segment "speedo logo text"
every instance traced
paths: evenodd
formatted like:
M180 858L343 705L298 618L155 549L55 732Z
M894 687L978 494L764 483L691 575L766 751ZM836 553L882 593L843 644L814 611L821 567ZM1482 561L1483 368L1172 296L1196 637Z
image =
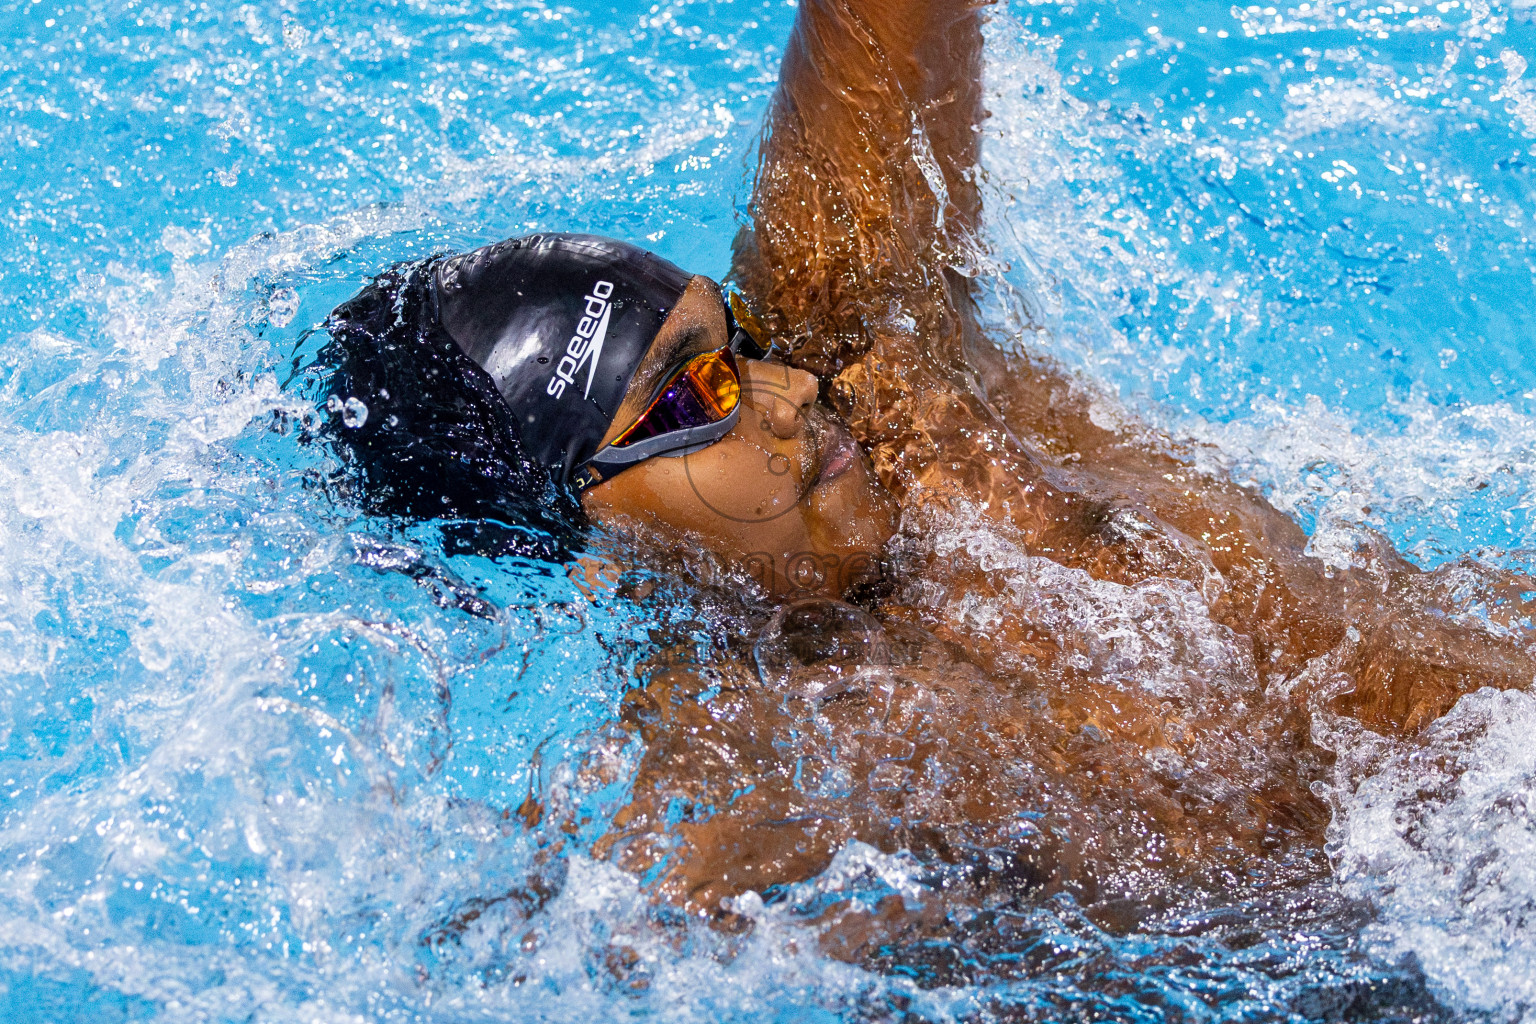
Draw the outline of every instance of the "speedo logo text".
M589 396L608 330L612 308L611 297L615 286L610 282L604 280L596 283L585 299L583 314L553 374L549 379L546 388L547 395L557 398L562 397L567 385L575 384L575 376L580 370L584 362L588 363L584 393L584 397Z

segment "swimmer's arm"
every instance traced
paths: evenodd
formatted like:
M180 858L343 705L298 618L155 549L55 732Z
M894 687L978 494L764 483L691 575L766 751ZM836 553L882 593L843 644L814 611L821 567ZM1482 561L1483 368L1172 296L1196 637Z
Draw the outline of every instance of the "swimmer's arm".
M788 150L810 149L865 190L874 185L870 172L882 177L912 159L915 133L921 135L943 175L949 201L948 218L961 217L969 227L977 209L976 188L969 171L978 157L981 110L981 11L986 4L965 0L805 0L783 61L772 127ZM771 146L764 153L765 163L780 156ZM900 176L887 178L886 185L906 184Z
M778 328L797 348L813 337L825 338L801 353L801 363L822 373L837 372L844 353L818 349L857 348L873 306L885 307L942 261L935 249L959 245L975 226L981 201L973 172L979 149L982 4L964 0L802 0L763 141L752 205L753 225L739 236L734 276L779 321Z

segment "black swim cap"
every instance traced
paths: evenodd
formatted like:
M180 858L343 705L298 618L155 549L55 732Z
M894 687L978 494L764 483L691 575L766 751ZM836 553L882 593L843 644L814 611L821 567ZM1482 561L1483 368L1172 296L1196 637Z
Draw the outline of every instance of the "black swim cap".
M546 469L525 456L512 415L490 378L475 366L437 320L435 260L393 266L333 312L316 336L329 339L306 366L301 355L309 342L301 340L295 377L288 383L329 413L320 436L352 472L314 480L337 498L355 502L372 515L437 523L446 553L473 553L486 558L521 557L560 562L582 547L582 509L566 489L553 486Z
M513 416L524 452L562 484L569 484L598 448L614 419L633 374L693 276L637 246L599 236L576 234L542 234L509 240L441 261L435 275L440 322L462 351L489 375Z

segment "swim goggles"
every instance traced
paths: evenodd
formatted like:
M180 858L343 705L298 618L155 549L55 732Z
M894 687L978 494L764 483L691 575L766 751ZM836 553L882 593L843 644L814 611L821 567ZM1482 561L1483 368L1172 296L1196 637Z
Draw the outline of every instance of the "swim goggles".
M767 330L736 292L724 298L729 344L722 349L693 356L661 381L645 411L616 438L593 455L573 479L579 489L585 489L627 467L653 457L680 457L699 451L728 434L735 427L740 415L741 380L736 358L738 351L749 358L761 358L769 352Z

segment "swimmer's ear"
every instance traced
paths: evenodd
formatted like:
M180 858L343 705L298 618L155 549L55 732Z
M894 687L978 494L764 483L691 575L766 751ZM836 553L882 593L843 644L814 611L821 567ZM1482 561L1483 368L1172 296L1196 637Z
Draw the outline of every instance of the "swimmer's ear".
M596 604L613 596L617 589L621 570L616 563L590 554L583 554L576 557L568 566L567 576L591 603Z

